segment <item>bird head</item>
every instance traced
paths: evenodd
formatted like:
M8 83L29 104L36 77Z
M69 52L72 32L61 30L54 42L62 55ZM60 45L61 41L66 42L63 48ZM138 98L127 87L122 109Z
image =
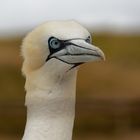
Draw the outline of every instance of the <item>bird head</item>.
M64 69L67 71L81 64L91 61L100 60L104 60L105 58L104 53L97 47L91 44L92 42L91 36L89 32L82 26L78 23L74 21L52 21L48 22L44 23L46 24L41 25L28 34L25 38L22 45L22 54L24 58L23 68L23 72L26 76L26 74L41 68L42 66L46 65L46 67L50 66L56 70L59 69Z

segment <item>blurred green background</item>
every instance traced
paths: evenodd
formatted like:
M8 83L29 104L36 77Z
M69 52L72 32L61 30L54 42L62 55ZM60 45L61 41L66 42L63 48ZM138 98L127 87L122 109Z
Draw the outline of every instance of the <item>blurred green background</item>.
M106 62L100 62L85 64L81 67L78 74L77 87L77 93L76 116L74 129L74 133L73 140L136 140L140 139L140 34L124 34L102 33L95 33L93 36L93 41L95 45L99 47L105 52L106 56ZM21 38L5 39L0 39L0 140L18 140L22 137L26 119L26 109L24 105L24 99L25 95L24 86L25 80L22 75L21 72L22 59L20 55L20 47L22 40L22 36Z

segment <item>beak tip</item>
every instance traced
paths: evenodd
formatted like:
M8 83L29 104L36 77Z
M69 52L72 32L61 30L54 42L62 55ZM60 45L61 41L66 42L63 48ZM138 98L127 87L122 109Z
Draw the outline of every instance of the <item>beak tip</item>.
M106 60L105 55L102 50L99 49L98 52L99 55L101 60L105 61Z
M104 53L101 57L101 58L104 62L106 59Z

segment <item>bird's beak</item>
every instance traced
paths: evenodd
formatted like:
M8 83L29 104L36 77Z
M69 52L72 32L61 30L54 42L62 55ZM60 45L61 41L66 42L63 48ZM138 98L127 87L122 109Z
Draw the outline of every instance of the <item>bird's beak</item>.
M65 47L62 49L52 54L49 59L51 58L55 58L60 60L66 63L71 64L79 64L92 61L101 60L105 60L105 56L102 50L95 46L91 44L86 42L87 41L80 39L76 39L78 40L72 40L66 43Z

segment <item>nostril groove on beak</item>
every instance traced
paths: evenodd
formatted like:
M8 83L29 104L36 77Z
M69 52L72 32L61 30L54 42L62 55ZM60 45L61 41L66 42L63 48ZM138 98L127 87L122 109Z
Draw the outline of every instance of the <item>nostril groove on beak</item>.
M91 55L99 57L101 57L101 55L96 49L92 49L81 46L73 43L70 43L72 44L66 47L67 53L67 55ZM89 50L85 52L84 51L84 50ZM77 46L77 50L76 48ZM82 49L79 49L80 48Z

